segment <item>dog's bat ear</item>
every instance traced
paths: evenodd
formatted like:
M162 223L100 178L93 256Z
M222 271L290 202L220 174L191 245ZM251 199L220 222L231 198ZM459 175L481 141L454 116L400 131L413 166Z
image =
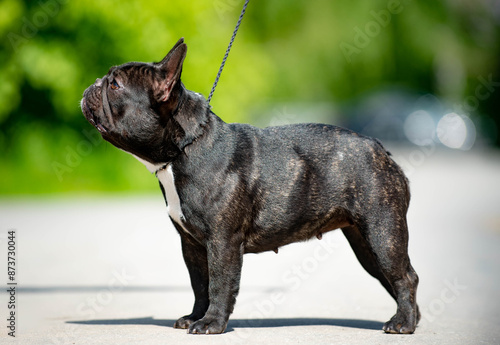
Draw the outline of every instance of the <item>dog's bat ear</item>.
M163 58L161 62L160 62L155 65L161 65L167 62L170 57L176 49L177 48L182 44L184 43L184 39L182 36L177 42L171 49L167 55Z
M183 38L181 38L162 61L155 66L161 71L162 78L159 82L158 89L158 101L165 102L167 101L174 86L180 78L183 64L187 51L187 46L184 42Z

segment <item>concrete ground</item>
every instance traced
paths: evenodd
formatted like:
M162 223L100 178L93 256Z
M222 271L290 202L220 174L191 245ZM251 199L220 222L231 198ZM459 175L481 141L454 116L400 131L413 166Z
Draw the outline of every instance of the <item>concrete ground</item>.
M421 280L417 297L423 316L415 335L388 335L381 332L382 325L394 314L396 306L384 289L362 269L340 231L323 236L323 241L314 240L281 248L279 252L245 256L240 295L226 333L222 335L194 336L171 327L177 318L190 312L193 300L188 277L181 255L179 238L168 219L160 191L153 196L129 196L10 199L0 199L0 284L7 285L7 230L17 230L17 253L16 338L8 336L7 324L9 295L4 290L0 297L0 344L326 344L500 344L500 152L437 152L414 149L393 153L410 177L413 197L409 214L410 236L410 258ZM154 178L145 171L145 178Z

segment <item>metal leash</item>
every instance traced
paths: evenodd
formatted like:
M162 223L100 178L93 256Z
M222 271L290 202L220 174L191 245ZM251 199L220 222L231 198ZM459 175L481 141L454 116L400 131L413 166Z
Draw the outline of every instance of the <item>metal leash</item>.
M212 88L208 98L208 102L209 104L211 100L214 92L219 80L221 74L226 62L228 56L230 51L236 35L246 10L248 4L250 0L246 0L241 13L240 15L232 36L224 56L220 67L215 80Z

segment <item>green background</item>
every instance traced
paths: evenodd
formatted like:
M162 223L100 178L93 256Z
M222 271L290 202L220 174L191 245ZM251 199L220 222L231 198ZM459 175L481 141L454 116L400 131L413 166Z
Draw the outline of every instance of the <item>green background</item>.
M187 88L208 95L243 3L235 0L148 1L46 0L36 1L0 0L0 195L21 194L84 193L119 191L145 192L157 189L157 182L139 162L102 140L81 114L79 103L84 89L107 72L110 66L132 61L159 61L180 37L184 37L189 48L182 79ZM433 94L454 104L462 104L476 92L480 76L500 83L500 6L494 1L382 1L312 0L262 1L252 0L212 102L213 111L227 122L266 123L269 113L260 109L273 109L286 114L286 104L299 102L304 105L326 104L341 105L355 102L368 93L388 87L409 90L416 95ZM492 89L489 96L480 102L466 115L484 124L491 142L498 144L497 128L500 121L500 99L498 90Z

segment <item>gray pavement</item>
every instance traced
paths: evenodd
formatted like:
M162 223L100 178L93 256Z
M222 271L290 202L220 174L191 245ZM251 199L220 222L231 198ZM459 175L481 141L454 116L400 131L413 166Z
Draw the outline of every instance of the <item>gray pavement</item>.
M279 252L245 256L240 294L226 334L194 337L172 327L173 321L191 310L193 298L181 254L179 237L169 222L160 192L147 196L126 196L0 199L0 284L6 286L7 229L17 229L17 249L16 339L7 336L8 296L4 288L0 299L0 339L1 344L339 344L500 344L500 161L499 152L431 152L414 149L393 152L396 159L402 163L410 177L413 196L409 214L410 236L410 257L421 280L417 298L423 314L417 333L409 336L385 335L380 328L395 313L395 304L381 286L363 270L340 232L329 233L320 241L314 240L281 248ZM154 178L145 171L144 178Z

